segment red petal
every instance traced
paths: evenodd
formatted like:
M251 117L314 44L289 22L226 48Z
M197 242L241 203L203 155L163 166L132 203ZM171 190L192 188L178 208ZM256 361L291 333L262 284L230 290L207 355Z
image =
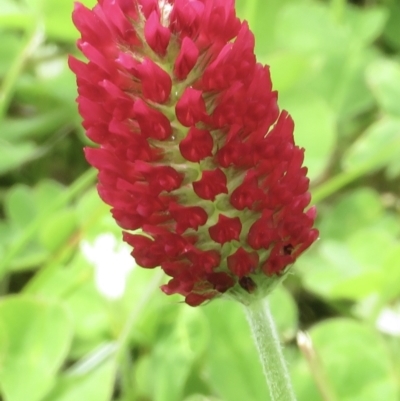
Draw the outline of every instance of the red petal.
M236 209L241 210L245 209L246 207L251 210L256 209L257 204L261 202L265 196L263 191L258 187L258 180L254 177L246 180L233 191L230 197L230 202Z
M233 287L235 283L235 281L229 274L222 272L217 272L211 274L207 276L207 280L212 284L215 290L221 293L222 293L226 292L229 288Z
M105 52L109 52L110 57L116 50L114 45L113 47L113 36L103 20L97 16L94 12L83 5L79 3L74 3L74 10L72 14L72 18L75 25L81 33L82 37L81 44L86 42L98 49Z
M161 266L164 272L168 275L173 277L176 275L178 275L189 268L189 266L190 266L188 262L183 260L184 261L168 261L162 262Z
M199 51L196 45L189 37L185 37L182 42L180 51L175 62L174 69L174 73L176 77L180 80L184 80L195 66L199 56Z
M275 247L262 267L263 272L267 275L270 276L281 273L288 265L294 263L294 257L289 255L283 255L279 254L276 247Z
M197 123L206 119L206 108L204 100L202 96L202 92L198 90L188 87L178 101L175 108L177 118L181 124L187 127L193 126Z
M216 196L222 193L228 193L227 184L227 179L225 175L220 168L212 171L203 171L202 177L199 181L193 182L193 188L195 192L200 198L214 201Z
M139 6L141 11L145 17L145 18L149 18L152 12L157 11L158 11L158 0L140 0L139 2L140 6Z
M241 234L242 225L239 217L231 218L225 216L221 214L219 216L218 223L210 227L209 230L210 237L216 242L222 245L226 242L233 240L239 240L240 232Z
M169 29L161 25L159 16L157 12L153 11L150 15L145 24L144 32L145 38L147 42L154 52L164 57L170 40L171 34Z
M175 277L171 280L165 285L161 287L162 291L169 295L177 293L187 296L193 289L196 282L198 278L192 275L190 271L186 269L184 269Z
M124 232L123 237L124 241L125 241L134 247L132 254L136 261L138 265L148 268L153 268L160 265L163 260L163 254L155 242L149 238L142 235L134 235Z
M254 272L258 266L259 260L259 255L255 252L249 252L245 251L241 246L234 254L228 256L227 261L229 270L234 274L240 278Z
M212 156L213 140L209 131L196 128L197 127L191 127L186 137L180 142L179 147L181 153L184 158L192 162L198 162L208 156Z
M136 72L137 70L137 75L141 80L142 84L142 88L144 97L154 102L165 103L169 98L172 86L172 81L170 76L160 67L151 60L146 57L143 62L135 67Z
M176 220L177 224L176 229L177 234L181 234L189 228L196 230L207 222L208 216L204 209L198 206L190 207L184 207L179 205L175 203L171 203L169 207L170 212L172 217Z
M198 306L207 300L208 300L214 297L215 295L211 293L207 294L203 294L191 293L185 297L185 301L188 305L193 306Z
M241 25L240 21L236 16L234 2L234 0L215 0L213 1L205 1L205 7L202 22L202 26L206 34L211 42L216 39L227 42L237 36Z
M137 99L134 105L134 109L135 115L143 135L156 139L160 140L164 140L170 137L172 130L169 119L160 112L156 110L151 108L141 99Z
M113 208L115 209L112 209L112 214L115 220L117 221L118 225L124 229L131 230L135 230L141 228L144 222L144 218L141 216L134 214L127 213L125 210L117 209Z
M139 160L135 162L135 171L141 174L148 182L152 191L158 195L162 191L170 192L180 187L183 180L183 175L179 173L173 168L169 166L154 166L148 163Z
M197 249L193 249L195 250L190 251L186 254L187 258L193 263L193 268L194 270L208 273L212 273L214 269L220 266L221 260L221 256L218 252L213 250L207 251L201 251Z
M249 231L247 238L247 242L253 249L257 250L263 248L268 250L273 242L279 239L279 234L271 219L265 218L261 218L252 225Z
M173 9L170 16L170 25L171 29L174 33L179 35L183 38L187 36L192 38L196 37L198 31L200 26L201 20L202 15L204 10L204 5L202 1L194 0L189 1L185 0L175 0Z
M232 164L237 167L250 167L254 164L253 159L252 150L249 145L238 140L234 140L229 142L218 151L216 156L218 161L221 166L226 168Z
M230 43L226 44L217 57L212 63L208 65L203 74L202 81L204 88L208 91L216 90L220 91L230 86L234 81L239 80L247 82L251 79L256 62L254 51L254 37L245 21L240 30L239 34L234 43Z

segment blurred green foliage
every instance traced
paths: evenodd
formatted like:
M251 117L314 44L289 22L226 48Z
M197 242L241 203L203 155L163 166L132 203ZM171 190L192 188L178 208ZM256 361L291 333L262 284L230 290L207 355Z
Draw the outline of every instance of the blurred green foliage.
M6 401L264 401L269 399L260 365L241 306L219 300L200 308L190 308L161 293L158 288L164 279L158 272L135 268L127 247L120 244L120 232L94 190L95 173L88 169L81 150L87 144L77 111L75 80L66 63L68 53L75 53L77 33L71 22L72 0L0 0L0 244L0 398ZM296 141L306 148L306 161L312 180L313 199L319 210L320 241L299 260L290 277L271 297L271 305L276 318L299 401L398 401L400 397L400 91L400 3L396 0L368 0L347 2L343 0L237 0L238 15L248 20L256 36L256 49L259 61L270 65L275 88L279 91L280 106L291 112L296 122ZM299 329L309 333L299 337L299 348L295 340ZM115 281L114 294L106 284Z

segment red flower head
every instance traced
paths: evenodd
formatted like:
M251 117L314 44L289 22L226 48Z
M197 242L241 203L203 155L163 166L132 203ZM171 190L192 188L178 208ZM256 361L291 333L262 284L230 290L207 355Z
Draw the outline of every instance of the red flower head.
M74 23L82 35L77 45L88 60L87 64L71 56L69 63L77 77L79 108L88 137L100 147L85 149L87 161L99 170L99 194L105 202L112 206L112 213L118 224L125 230L124 239L135 248L132 253L138 264L150 269L159 266L172 278L163 288L166 294L181 293L189 305L196 305L225 293L241 300L266 293L303 251L316 240L318 233L314 227L315 209L305 210L310 200L306 167L302 167L304 151L294 144L292 120L286 111L280 112L277 103L277 93L273 91L268 67L257 64L254 53L254 38L246 22L241 22L235 15L234 0L99 0L92 11L77 3L73 15ZM141 229L142 234L129 232Z

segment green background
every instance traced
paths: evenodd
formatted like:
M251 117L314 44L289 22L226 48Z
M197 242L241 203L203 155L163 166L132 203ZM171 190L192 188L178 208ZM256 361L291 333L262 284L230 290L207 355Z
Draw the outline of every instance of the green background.
M71 22L72 0L0 0L0 296L0 392L4 401L267 401L269 395L241 305L219 300L198 308L189 308L177 297L165 297L158 288L165 279L157 270L135 269L127 248L120 244L121 234L94 190L95 175L83 158L82 147L87 144L77 111L75 78L67 66L67 54L76 52L74 41L79 37ZM312 180L313 203L317 205L320 239L297 263L287 281L271 295L271 303L299 401L400 401L400 213L400 2L396 0L333 1L281 0L236 0L239 17L247 19L256 37L256 50L259 61L270 65L275 89L279 91L280 106L290 112L296 121L296 142L306 148L306 161ZM118 299L103 288L109 277L100 271L99 254L120 286ZM125 277L125 292L121 293Z

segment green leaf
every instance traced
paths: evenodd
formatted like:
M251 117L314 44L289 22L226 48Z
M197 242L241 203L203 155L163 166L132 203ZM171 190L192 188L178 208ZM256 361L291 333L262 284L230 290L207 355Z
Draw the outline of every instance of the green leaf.
M298 327L298 312L297 305L290 292L282 285L277 286L268 297L272 315L274 316L276 325L281 338L283 341L292 339L296 334Z
M400 96L400 63L386 59L382 59L371 64L367 71L367 77L368 83L380 107L387 113L396 117L400 117L400 104L399 100Z
M140 375L137 381L142 383L142 393L146 394L152 399L156 401L177 401L182 400L185 386L195 361L203 355L208 346L210 335L208 325L201 310L195 308L191 309L180 306L175 306L175 308L179 307L179 312L172 331L169 335L160 335L154 349L152 354L145 364L142 364ZM152 380L153 377L157 377L156 381Z
M31 142L26 142L15 144L7 143L9 142L0 141L0 152L1 156L0 161L0 175L2 175L17 168L21 168L21 165L35 158L37 154L38 150L37 146Z
M1 135L3 140L6 140L14 143L23 139L32 138L43 138L48 136L53 133L62 126L68 122L70 122L70 116L64 109L56 108L29 118L6 118L2 123L2 128Z
M386 258L396 246L394 239L384 231L371 229L367 231L363 230L357 231L345 244L327 239L319 245L316 252L305 256L300 264L304 287L324 298L360 300L372 294L379 294L383 287L387 273L384 266Z
M10 236L12 231L6 223L0 219L0 258L2 258L3 257L4 249L8 241L8 237Z
M91 273L88 269L83 267L76 268L77 276L75 279L71 275L67 275L67 283L60 288L53 291L49 288L51 284L50 280L46 283L48 291L43 287L37 291L53 296L65 298L65 293L68 294L66 304L71 312L75 325L75 333L74 342L70 353L73 358L80 358L91 351L96 347L110 339L111 335L110 330L114 327L110 326L113 320L120 316L113 317L113 313L120 312L119 310L110 312L105 306L106 304L98 292L94 285ZM73 263L83 263L81 261L74 259L70 266L72 269ZM57 276L52 276L53 283L57 283Z
M73 3L69 0L57 0L57 7L54 6L54 0L40 0L40 8L43 15L46 29L46 34L51 40L67 42L74 42L78 37L78 33L72 22L71 16L73 9ZM96 4L96 0L83 0L82 3L91 8ZM38 8L38 4L32 4L34 8ZM29 0L34 3L38 2L35 0Z
M296 53L315 54L339 53L345 52L348 45L348 31L333 19L327 6L319 3L313 2L304 3L300 2L294 2L286 6L278 16L276 23L276 44L278 49L283 49L292 51Z
M372 227L357 231L348 239L347 244L348 247L353 256L368 270L382 270L381 268L387 256L396 245L397 243L396 238L386 231L379 228Z
M17 184L12 187L7 193L4 202L4 206L6 217L10 220L12 225L14 225L20 229L22 229L34 218L37 213L34 203L32 201L32 191L27 185Z
M237 13L240 18L248 21L251 29L255 36L255 50L258 57L264 56L269 53L275 46L275 30L279 23L277 19L279 15L292 0L271 0L267 1L261 0L254 0L250 1L246 0L237 0L236 5Z
M214 397L197 394L194 394L184 399L184 401L222 401L224 400Z
M6 222L9 229L7 234L4 238L4 245L9 248L19 238L24 235L26 228L36 217L38 212L33 196L34 191L30 188L24 185L16 184L6 194L4 202L4 207L6 218ZM34 239L28 243L24 247L13 260L9 267L12 270L22 270L36 267L42 263L48 255L47 251Z
M92 188L85 192L79 200L75 209L80 225L85 226L85 239L90 240L94 240L101 233L112 232L117 238L121 238L121 228L115 223L114 219L112 219L109 206L102 201L99 196L96 188Z
M324 239L326 238L337 239L341 241L345 240L354 233L361 229L371 227L379 224L383 217L384 208L380 196L374 189L366 187L361 187L343 194L332 206L325 210L321 208L321 213L323 213L323 217L319 223L320 237Z
M386 41L391 47L395 49L400 50L400 3L396 0L390 0L386 1L388 9L389 16L383 35Z
M376 332L367 326L348 319L335 319L320 323L313 327L310 332L313 343L322 365L339 401L344 401L397 401L397 387L393 368L387 348Z
M51 264L51 268L47 267L37 272L26 285L22 291L26 294L33 295L47 299L54 299L58 301L65 299L66 295L70 295L74 291L92 280L93 274L93 268L81 259L80 256L75 256L67 266L60 264Z
M14 271L29 270L27 269L37 268L46 261L49 256L48 252L45 250L35 242L26 245L24 249L13 259L9 266L9 270Z
M383 274L381 291L379 292L379 296L381 300L382 305L395 300L400 296L400 288L399 284L400 280L400 270L398 266L398 262L400 259L400 244L396 245L398 246L392 247L385 255L384 253L385 259L382 268Z
M294 54L296 53L278 51L268 56L265 60L260 60L271 66L270 67L273 85L274 89L278 90L280 95L283 91L289 90L296 85L299 81L303 81L312 68L308 59L302 55Z
M380 36L384 28L389 15L388 11L382 7L366 7L362 9L358 7L349 6L346 10L345 19L346 23L351 27L353 39L361 42L366 45L370 44Z
M180 309L175 306L182 300L179 296L172 296L172 298L166 298L165 294L160 290L159 286L165 282L165 276L161 282L160 272L155 269L154 270L144 269L136 266L129 274L126 284L126 289L122 300L126 316L132 313L132 305L137 305L137 310L135 328L132 332L131 337L133 341L146 349L154 346L158 343L159 338L170 335L171 327L178 318Z
M64 58L60 57L52 62L44 62L37 67L37 76L34 78L30 76L25 77L17 82L15 92L15 100L21 103L29 105L34 108L37 112L48 113L61 108L65 113L60 122L69 123L78 121L78 115L75 103L74 101L77 95L76 88L76 82L73 73L69 70Z
M327 401L322 399L314 380L310 374L310 368L307 362L302 354L297 350L291 354L292 358L288 361L290 364L290 368L291 378L294 390L298 401ZM336 400L329 400L330 401L338 401Z
M59 0L57 3L57 7L54 7L54 2L51 0L43 0L43 11L45 19L46 34L50 39L54 40L72 42L78 38L78 32L73 25L71 16L73 9L73 3L67 0Z
M9 70L11 66L13 61L17 56L19 51L23 44L23 39L19 37L13 33L5 31L0 31L2 43L0 47L0 77L3 77ZM8 16L4 15L2 18L0 15L0 26L3 27L2 20L4 21L8 20ZM17 19L19 20L19 16Z
M327 57L324 62L316 63L314 69L309 71L308 75L310 88L320 95L335 112L339 121L347 120L354 116L372 108L374 103L374 99L367 85L365 78L365 71L369 63L377 57L374 53L357 48L353 50L351 49L346 53Z
M44 248L50 251L56 251L71 238L72 234L76 232L78 227L77 217L75 211L75 210L67 208L56 213L48 220L44 224L41 228L39 234L39 239Z
M300 94L304 93L301 103L308 103L308 91L319 94L336 114L335 118L342 120L348 119L370 108L373 104L373 97L368 89L364 78L366 66L376 57L375 53L366 50L365 46L377 37L382 29L386 16L383 9L373 8L364 13L355 8L347 7L346 12L338 19L333 18L332 13L326 5L315 2L302 3L295 2L285 7L277 17L276 28L276 43L277 53L290 54L307 62L307 70L303 77L299 77L297 84L301 83ZM283 73L288 72L288 77L292 76L298 68L297 62L293 65L288 63L284 68ZM275 61L272 57L271 67ZM264 62L270 63L266 57Z
M320 233L321 241L313 246L313 248L298 260L298 271L302 274L303 284L310 291L317 294L323 298L334 299L342 298L358 300L370 295L381 293L388 276L386 265L386 259L398 245L397 239L399 228L391 214L384 211L382 200L377 192L369 188L361 188L348 193L335 201L334 207L321 208Z
M27 30L34 26L36 22L36 16L32 13L22 7L13 0L2 0L0 12L0 25L2 29L7 28L20 28ZM4 34L2 31L2 35Z
M67 354L72 338L72 323L66 309L59 304L41 301L32 298L15 296L3 299L0 303L0 338L4 339L0 343L0 385L5 401L40 401L54 384L56 373L62 364Z
M280 100L280 106L284 109L288 110L295 122L295 140L298 145L306 149L305 156L305 164L309 170L309 176L311 180L315 179L323 174L335 149L336 136L335 121L334 116L331 110L325 103L323 99L317 95L305 89L296 88L295 90L283 93Z
M319 246L315 252L304 255L298 264L298 271L301 272L304 287L309 291L315 293L324 298L333 298L333 291L335 287L352 278L362 274L362 267L354 258L348 250L346 246L339 242L326 239Z
M75 401L79 400L90 401L108 401L112 395L114 385L116 369L117 368L112 347L109 345L102 347L71 368L59 378L53 389L43 401Z
M65 190L65 187L61 184L53 180L49 179L43 179L36 185L32 194L34 202L39 213L45 212L48 209L48 205L56 199L60 197Z
M226 301L215 301L204 307L205 311L210 323L211 331L211 339L204 370L210 386L216 395L225 401L241 401L245 400L260 401L269 401L269 393L258 356L243 308L239 303Z
M344 13L336 19L332 16L332 12L327 5L315 2L291 2L278 16L276 24L277 30L277 46L281 49L289 49L298 52L321 55L326 54L343 54L369 44L379 36L383 29L387 16L386 10L378 7L361 10L355 7L347 6Z
M352 145L345 153L343 159L343 168L349 171L362 168L366 175L381 168L385 168L393 163L398 163L400 148L400 119L387 118L383 118L370 126Z
M13 0L3 0L1 9L0 10L0 17L7 16L12 13L18 13L22 11L22 9L20 5L15 3Z

